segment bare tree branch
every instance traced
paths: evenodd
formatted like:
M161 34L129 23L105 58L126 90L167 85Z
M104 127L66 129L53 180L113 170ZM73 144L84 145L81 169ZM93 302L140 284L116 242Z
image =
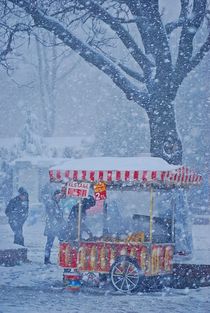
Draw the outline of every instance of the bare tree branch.
M205 16L207 0L198 0L200 1L195 0L194 3L191 18L185 20L181 33L180 38L178 55L175 69L176 71L179 75L179 79L184 79L182 78L186 76L188 66L193 53L193 40ZM189 1L183 0L182 4L184 7L183 12L185 12L185 16L186 18L187 6Z
M88 45L84 43L69 31L60 23L53 18L47 15L38 9L33 6L29 5L28 1L24 0L20 1L16 0L7 0L23 9L30 14L34 21L35 25L36 25L54 33L63 43L71 48L76 52L85 60L89 63L92 64L102 71L111 78L115 85L117 85L125 94L128 99L132 99L137 103L143 107L147 106L149 99L147 93L141 92L139 90L135 85L128 80L112 61Z
M11 26L7 25L4 21L0 23L0 28L3 29L4 35L3 34L2 46L6 46L5 47L0 53L0 64L4 67L10 69L11 69L7 63L6 61L8 54L12 52L13 51L13 47L12 47L14 40L16 34L18 33L27 32L29 36L27 37L30 38L31 26L27 25L23 23L18 23L14 25Z
M182 18L181 20L181 18L177 20L178 21L171 22L165 25L166 33L169 34L179 27L183 26L183 25L185 21L186 20Z
M141 67L143 71L148 78L149 73L150 75L152 65L148 58L146 57L133 39L131 35L130 35L116 18L112 17L109 13L93 0L88 1L84 0L79 0L79 2L87 6L90 13L91 12L95 16L99 16L102 21L110 26L112 30L116 33L128 50L135 60Z
M118 66L128 75L138 81L142 83L145 83L146 81L146 79L141 75L137 72L131 69L125 65L119 62L118 61Z
M177 21L171 22L165 25L165 27L167 34L169 34L174 30L179 27L183 26L186 21L188 20L189 6L189 0L181 0L181 9L179 17Z
M172 63L170 50L167 35L164 27L162 23L159 8L158 0L149 1L147 0L142 0L139 2L131 1L127 0L126 3L130 9L133 15L135 14L138 18L136 24L141 35L142 39L145 49L146 53L153 55L156 65L156 79L163 83L165 81L170 79L172 71ZM153 89L153 84L151 84L150 89Z
M138 81L138 82L145 83L146 81L146 79L142 76L144 75L142 75L130 68L124 64L122 63L118 60L116 58L110 57L111 60L116 64L128 75L132 78Z
M5 60L5 59L8 53L9 54L12 50L12 46L11 48L12 41L15 33L13 30L9 35L6 47L0 54L0 62Z
M187 19L187 16L189 12L189 8L190 0L181 0L181 6L180 19L185 18L183 19Z
M209 51L210 49L210 32L205 42L201 47L199 51L191 60L188 65L187 70L189 73L192 70L199 64Z

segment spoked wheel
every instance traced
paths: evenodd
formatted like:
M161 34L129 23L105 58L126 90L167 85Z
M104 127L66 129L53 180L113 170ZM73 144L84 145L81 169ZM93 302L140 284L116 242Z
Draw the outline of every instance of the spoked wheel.
M115 289L122 292L127 293L133 292L137 291L140 285L140 283L143 278L143 273L140 268L137 262L133 259L129 257L125 256L121 256L114 262L110 270L110 275L112 284Z

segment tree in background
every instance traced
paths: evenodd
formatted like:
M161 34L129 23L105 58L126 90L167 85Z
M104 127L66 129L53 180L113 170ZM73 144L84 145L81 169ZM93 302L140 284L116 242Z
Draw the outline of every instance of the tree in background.
M21 139L20 144L20 154L23 155L31 155L35 156L42 155L43 151L43 145L39 130L39 124L36 116L28 109L26 112L26 120L20 135Z
M31 26L29 17L21 10L17 8L15 12L11 12L11 9L7 5L7 1L1 0L0 3L0 66L4 68L9 74L13 69L13 60L16 55L16 58L18 54L16 50L17 47L21 47L26 38L30 38Z
M174 104L177 92L185 77L199 64L210 48L210 35L208 30L207 11L207 0L180 0L180 10L179 15L175 21L166 22L165 12L160 10L160 4L158 0L140 0L136 1L126 0L119 1L115 0L99 1L91 0L59 1L40 0L34 1L26 1L11 0L3 2L13 9L23 9L31 18L30 22L33 27L43 28L54 34L63 43L79 54L83 59L96 67L110 77L114 84L118 86L124 93L126 97L141 106L145 111L149 120L151 141L150 148L152 155L162 157L170 163L177 164L182 164L182 145L177 131ZM176 45L171 46L171 35L177 28L180 32ZM196 38L202 30L205 34L203 42L200 46L196 46ZM78 20L80 25L86 32L81 32L78 26ZM119 57L119 47L125 53ZM176 56L171 52L178 46Z
M72 58L72 51L61 46L53 33L49 33L42 29L37 29L34 35L35 39L37 59L37 69L39 85L40 103L42 111L43 121L43 135L49 137L53 136L55 128L57 91L56 93L57 84L61 83L66 76L71 74L78 64L78 60L74 61L69 67L63 68L65 61ZM64 70L62 73L62 68Z
M56 40L55 36L46 33L40 30L35 37L37 57L38 67L39 86L40 102L43 114L43 134L46 136L52 136L54 131L55 123L56 101L55 96L56 92L57 64L57 53ZM43 46L42 42L46 42L45 37L47 36L52 37L53 44L50 48ZM48 40L52 40L49 37Z
M22 61L24 65L26 64L31 66L36 69L35 73L38 77L38 79L33 81L33 83L37 81L39 90L40 100L39 104L41 108L40 125L44 136L52 136L54 132L56 113L56 89L58 84L63 82L64 78L71 74L72 72L77 66L81 59L69 63L72 63L68 68L64 68L64 62L72 56L73 52L59 43L55 35L43 29L34 29L29 16L25 14L23 10L16 8L16 10L12 10L8 5L7 1L0 1L0 67L4 69L18 87L28 87L32 88L32 82L24 84L18 82L12 78L17 66L16 61ZM22 47L26 44L30 45L38 60L34 60L31 56L23 56L24 53ZM21 67L21 62L19 64Z
M11 153L9 150L3 147L0 147L0 197L3 202L4 207L6 207L6 205L11 198L13 191L12 172L12 167L10 163L12 161L13 161ZM14 146L14 150L15 152L15 148Z

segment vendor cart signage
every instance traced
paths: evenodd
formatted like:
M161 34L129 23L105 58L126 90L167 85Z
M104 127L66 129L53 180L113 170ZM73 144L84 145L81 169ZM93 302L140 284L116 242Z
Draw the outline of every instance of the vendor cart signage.
M74 197L85 198L87 197L89 192L90 184L88 183L69 182L67 185L66 190L66 195L70 197Z
M94 185L94 190L96 202L98 200L102 200L106 199L106 184L103 182L99 182L98 184Z

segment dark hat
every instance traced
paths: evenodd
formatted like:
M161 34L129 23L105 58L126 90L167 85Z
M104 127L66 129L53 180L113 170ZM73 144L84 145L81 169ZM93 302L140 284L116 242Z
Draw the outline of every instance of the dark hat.
M28 196L28 192L26 191L27 190L22 187L21 186L18 190L18 192L20 195L24 195Z
M89 209L90 208L96 204L96 202L93 196L89 195L87 198L83 198L82 201L82 205L85 210Z
M88 198L88 200L90 207L95 206L96 202L94 197L91 195L89 195Z

